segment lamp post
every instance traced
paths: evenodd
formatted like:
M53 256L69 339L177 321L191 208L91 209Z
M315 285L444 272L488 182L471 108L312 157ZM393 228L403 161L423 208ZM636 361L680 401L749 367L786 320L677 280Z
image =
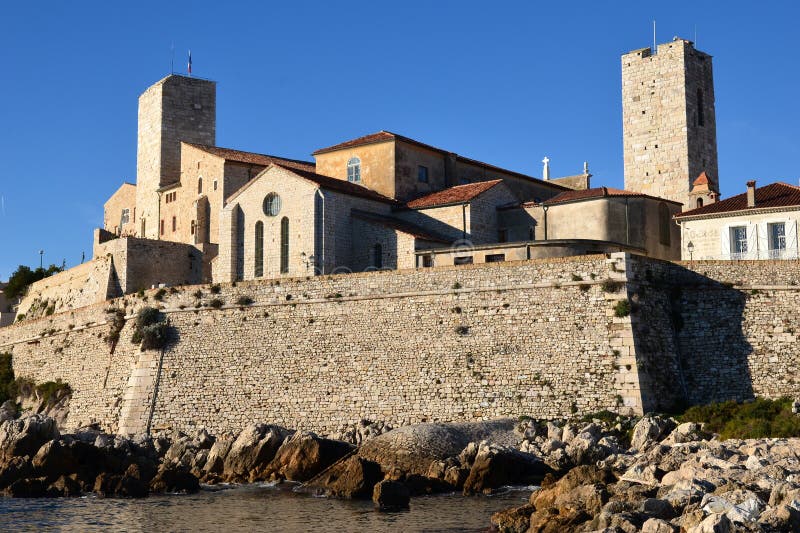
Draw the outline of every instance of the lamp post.
M547 241L548 239L548 227L547 214L549 207L548 205L543 204L542 206L544 217L544 240Z
M43 258L44 250L42 249L41 248L39 252L40 256L40 269L44 268L43 267Z
M693 255L694 245L690 240L687 244L687 251L689 252L690 256L690 261L694 260L693 259Z

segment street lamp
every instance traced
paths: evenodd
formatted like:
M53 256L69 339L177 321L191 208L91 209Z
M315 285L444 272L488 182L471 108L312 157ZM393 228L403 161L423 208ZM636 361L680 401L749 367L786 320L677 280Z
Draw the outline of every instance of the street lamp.
M687 251L689 252L690 256L690 261L694 260L693 259L693 255L694 245L690 240L687 244Z
M43 267L43 258L44 250L42 249L41 248L39 252L40 254L40 269L44 268Z

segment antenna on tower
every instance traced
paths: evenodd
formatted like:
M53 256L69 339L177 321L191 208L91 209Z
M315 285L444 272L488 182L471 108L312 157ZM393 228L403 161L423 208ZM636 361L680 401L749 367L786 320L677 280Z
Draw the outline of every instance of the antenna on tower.
M697 26L695 23L694 28L694 45L696 49L697 47Z
M174 74L174 42L172 42L171 47L171 51L170 70L170 74Z
M655 53L657 49L656 34L656 20L653 20L653 53Z

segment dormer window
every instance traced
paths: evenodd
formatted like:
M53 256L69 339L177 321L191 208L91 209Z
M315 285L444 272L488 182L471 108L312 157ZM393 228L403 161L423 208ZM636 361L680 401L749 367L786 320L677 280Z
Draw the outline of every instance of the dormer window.
M353 157L348 160L347 167L347 178L349 182L357 183L361 183L361 160L357 157Z

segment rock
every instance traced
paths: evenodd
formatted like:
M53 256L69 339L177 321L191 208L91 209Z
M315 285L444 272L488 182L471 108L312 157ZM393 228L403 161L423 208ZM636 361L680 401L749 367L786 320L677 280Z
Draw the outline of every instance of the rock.
M577 527L591 519L591 517L585 510L566 507L562 509L549 508L544 510L537 510L531 515L528 533L561 533L567 531L574 531Z
M527 532L530 526L530 518L536 508L532 505L528 504L520 507L508 509L494 513L491 518L491 523L498 533L523 533Z
M671 419L665 418L658 416L645 416L634 426L631 441L631 447L640 451L643 451L654 444L658 442L673 430L676 426L675 422Z
M24 479L19 479L8 486L3 492L4 495L17 498L35 498L47 496L47 487L48 485L45 478L26 478Z
M410 496L410 492L407 486L402 482L390 480L383 480L374 485L372 499L379 511L395 511L409 508Z
M675 512L669 501L663 499L653 498L647 498L642 503L640 507L640 511L652 517L660 519L669 520L675 516Z
M158 493L166 492L171 493L181 492L186 493L193 493L199 491L199 483L198 479L184 468L179 467L172 465L162 465L155 476L150 482L150 491Z
M553 440L562 441L562 436L563 432L562 428L553 423L548 421L546 424L547 431L547 435L548 439Z
M62 475L47 487L46 492L49 497L71 497L80 496L82 492L80 484L75 480L69 477Z
M6 488L18 480L29 477L34 472L27 458L19 457L13 457L3 465L0 465L0 489Z
M193 441L195 447L201 450L210 450L215 442L216 439L208 433L208 432L204 427L198 430L196 435Z
M711 514L698 525L687 530L687 533L730 533L732 530L732 525L729 519L724 514Z
M759 523L774 531L800 531L800 510L786 504L771 508L762 513L759 519Z
M15 403L10 400L6 400L0 407L0 424L8 420L14 419L17 415L17 408Z
M463 492L466 495L478 493L489 493L502 486L516 484L538 484L551 469L536 457L507 447L492 445L482 442L476 455L468 476L464 483Z
M355 455L354 455L336 464L308 483L308 487L319 490L330 496L349 499L358 498L366 499L372 496L374 486L384 477L378 464Z
M55 479L64 474L70 474L78 472L78 465L72 453L71 449L58 440L51 440L44 444L38 451L31 461L32 466L40 476L44 476L50 479Z
M647 519L642 526L641 533L674 533L678 531L678 528L666 521L655 518Z
M570 470L566 475L556 482L551 482L550 479L542 482L542 487L531 495L530 502L538 510L562 506L568 503L571 508L590 509L593 513L597 513L608 498L604 486L615 479L608 470L604 470L595 466L583 465ZM578 490L583 487L589 487L588 489Z
M8 420L0 424L0 464L14 456L33 456L45 442L59 438L59 433L55 420L44 416L34 414L21 419Z
M270 477L295 481L306 481L312 478L320 472L354 450L354 446L345 442L321 438L311 432L298 432L287 438L277 451L272 461L268 464L260 477L265 478Z
M222 474L224 470L224 463L234 441L227 439L217 439L214 443L209 451L203 470L207 473L214 474Z
M659 484L659 480L657 476L657 469L655 465L646 465L636 464L627 470L620 479L624 481L639 483L651 486L656 486Z
M471 468L479 449L479 443L473 442L467 443L467 445L458 456L458 460L460 464L467 468Z
M276 452L289 432L281 427L262 424L248 426L242 431L233 443L224 461L224 477L233 481L241 481L250 480L251 474L256 472L274 458Z
M702 431L701 427L698 423L688 422L678 425L662 442L662 444L672 445L682 443L705 440L709 439L711 435Z
M447 484L458 490L462 489L469 475L470 470L465 468L461 468L457 466L453 466L446 469L443 481Z

